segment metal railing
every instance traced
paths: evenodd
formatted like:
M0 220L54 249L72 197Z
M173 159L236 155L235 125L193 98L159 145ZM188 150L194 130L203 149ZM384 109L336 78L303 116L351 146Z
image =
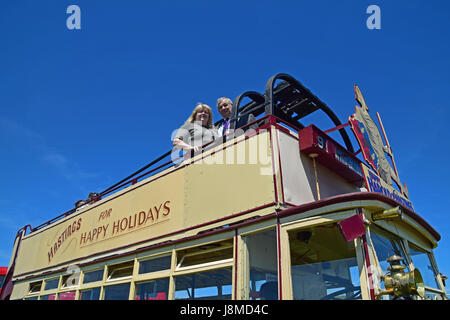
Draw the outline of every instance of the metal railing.
M236 132L245 133L244 129L257 129L275 123L282 123L293 128L297 131L305 127L299 120L309 114L318 110L323 110L337 127L349 152L354 153L352 144L341 122L330 108L293 77L284 73L279 73L269 79L266 86L264 95L255 91L248 91L238 96L233 103L230 127L231 132L218 140L210 142L202 146L202 151L210 144L218 145L236 136ZM183 159L184 155L156 165L173 154L174 150L180 150L173 148L130 175L102 191L98 197L88 202L90 204L125 187L135 184L143 178L174 166L176 161ZM32 233L74 213L77 209L73 208L34 228L29 225L24 226L18 232L29 229ZM246 105L240 106L244 98L252 99ZM284 80L279 85L275 86L276 80ZM223 120L219 120L215 123L216 127Z

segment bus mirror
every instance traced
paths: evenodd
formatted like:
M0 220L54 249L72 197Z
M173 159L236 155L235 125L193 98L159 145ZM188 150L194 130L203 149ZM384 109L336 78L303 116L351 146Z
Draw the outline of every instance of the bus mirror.
M403 259L403 258L397 255L395 255L388 258L387 261L390 265L388 269L390 272L383 277L384 283L386 289L381 291L379 295L392 295L396 297L403 297L413 295L417 295L423 298L425 293L424 284L421 274L418 269L414 269L413 271L409 272L404 272L405 266L400 263Z

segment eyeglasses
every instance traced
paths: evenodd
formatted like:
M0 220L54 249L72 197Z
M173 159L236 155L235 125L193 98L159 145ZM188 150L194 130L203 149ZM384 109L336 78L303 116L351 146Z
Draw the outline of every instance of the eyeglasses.
M231 105L231 103L222 103L224 104L220 104L219 107L225 107Z

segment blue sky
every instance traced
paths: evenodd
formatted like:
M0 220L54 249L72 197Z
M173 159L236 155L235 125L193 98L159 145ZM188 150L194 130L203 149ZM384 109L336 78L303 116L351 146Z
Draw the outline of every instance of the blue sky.
M295 77L331 107L343 122L354 110L353 84L358 83L374 118L376 110L380 113L392 147L401 180L407 183L414 207L443 237L435 254L442 273L450 276L450 233L447 159L450 154L447 122L450 116L446 95L450 88L449 2L445 1L323 1L238 1L226 0L192 1L20 0L7 0L0 3L0 266L8 264L16 231L27 223L36 226L72 208L76 200L86 198L90 191L100 192L148 163L171 148L170 136L185 120L198 101L214 106L217 98L225 95L233 98L248 90L263 92L267 80L276 73L285 72ZM66 28L67 6L77 4L81 10L81 31ZM366 25L368 5L377 4L381 10L381 30L369 30ZM214 107L214 121L221 118ZM326 123L323 130L333 126Z

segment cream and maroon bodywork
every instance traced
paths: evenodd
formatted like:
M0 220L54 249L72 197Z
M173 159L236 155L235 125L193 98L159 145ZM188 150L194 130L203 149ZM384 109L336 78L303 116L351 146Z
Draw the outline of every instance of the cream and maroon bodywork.
M122 185L102 194L103 199L95 201L78 211L72 211L26 233L27 226L18 231L7 276L7 291L1 294L12 299L62 297L78 299L81 291L93 288L81 280L67 287L65 282L74 266L82 280L86 272L99 269L104 275L95 281L101 300L106 288L118 283L129 285L129 299L135 299L136 286L141 282L164 278L169 282L167 292L158 292L160 297L175 299L175 279L198 272L224 270L229 278L226 286L232 287L226 298L245 299L257 297L260 293L249 287L251 265L255 264L264 269L270 265L266 254L273 254L273 264L265 279L278 287L278 299L332 298L337 295L335 289L344 284L346 298L354 298L351 274L357 270L358 294L361 299L378 299L382 290L379 280L384 276L371 234L377 233L398 243L410 270L414 269L409 247L426 255L431 264L436 284L427 290L445 299L445 289L433 253L441 236L415 212L405 185L401 185L390 148L378 143L375 149L369 146L375 138L382 139L371 119L359 88L355 87L356 99L360 105L348 123L342 124L327 106L296 80L285 74L278 74L268 81L265 95L246 91L233 104L234 132L199 155L179 161L169 161L170 167L156 173L152 170ZM313 126L297 126L298 120L321 108L337 126L324 132ZM317 272L308 275L304 264L313 271L322 262L330 283L337 279L346 280L330 290L326 288L324 280L313 291L308 288ZM142 273L139 269L140 262L160 256L169 257L171 262L165 268L152 273ZM343 128L350 124L369 167L356 157L347 134ZM330 137L329 132L339 130L346 148ZM197 265L183 266L183 260L187 257L197 256ZM389 153L395 170L385 166L384 152ZM267 251L256 258L250 251L260 247ZM250 97L252 102L240 109L239 104L244 97ZM339 261L335 270L329 269L329 261ZM399 187L399 192L385 181L394 181ZM44 287L50 279L54 285L47 292ZM267 241L266 230L271 230L272 244ZM309 243L314 234L324 236ZM314 255L303 261L304 255L314 251ZM275 81L281 79L286 81L275 87ZM260 117L253 121L248 120L249 116ZM217 297L225 297L221 288ZM245 124L237 125L238 119Z
M350 181L341 175L318 163L315 172L312 158L300 151L298 133L285 128L273 121L265 127L237 137L204 153L119 191L37 231L21 236L16 258L13 279L15 285L11 299L23 298L27 293L27 285L36 278L58 273L73 265L84 266L119 257L125 257L156 248L220 233L235 231L259 225L276 224L280 230L279 253L280 262L290 260L284 239L292 224L300 222L304 225L339 221L361 213L367 226L373 223L402 237L419 244L423 248L430 251L435 248L440 237L438 233L413 211L403 206L403 218L392 221L371 221L372 213L398 206L397 202L385 196L372 192L361 192L361 181ZM372 253L362 241L360 245L363 274L370 263ZM284 278L280 272L282 298L288 298L292 296L289 276ZM364 298L372 298L369 283L365 282ZM234 298L239 299L238 288L242 282L235 278ZM279 267L287 273L290 265L286 263ZM316 178L321 191L319 201L316 186ZM236 256L235 268L242 268Z

